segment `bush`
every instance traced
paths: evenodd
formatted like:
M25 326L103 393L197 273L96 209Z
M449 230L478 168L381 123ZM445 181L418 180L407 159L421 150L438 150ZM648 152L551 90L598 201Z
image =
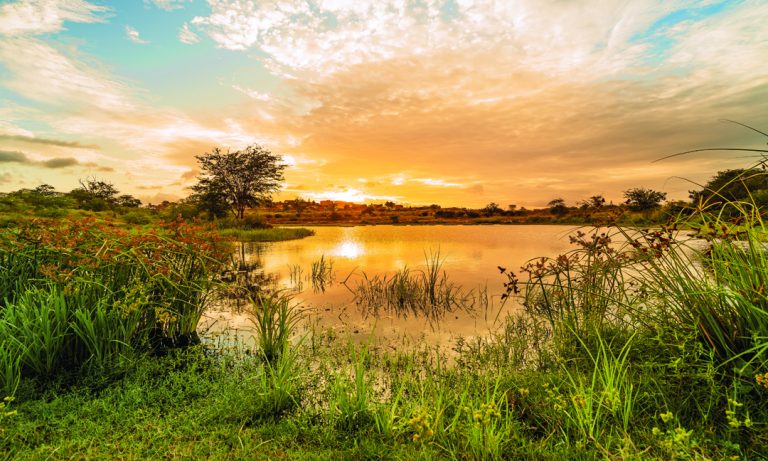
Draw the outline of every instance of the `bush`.
M134 236L118 229L97 225L91 218L77 221L38 221L20 224L20 228L0 232L0 334L0 342L6 346L0 353L0 374L4 375L2 384L7 390L12 380L13 356L18 357L22 375L43 377L91 364L101 367L108 366L137 351L148 352L166 347L186 344L195 334L195 329L210 296L211 270L217 268L221 250L216 236L180 222L170 223L160 234L156 231Z
M152 219L146 212L140 211L130 211L122 216L122 218L126 223L130 224L139 225L143 225L151 223Z

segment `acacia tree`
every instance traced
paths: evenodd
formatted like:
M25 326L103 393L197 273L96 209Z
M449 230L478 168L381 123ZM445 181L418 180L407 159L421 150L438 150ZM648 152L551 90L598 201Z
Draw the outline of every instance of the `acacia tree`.
M196 156L201 170L197 184L191 188L200 195L210 197L214 196L219 197L223 200L237 219L243 219L246 208L254 206L260 202L269 199L272 193L278 189L284 178L283 171L286 165L282 161L281 157L258 145L251 145L241 150L232 152L224 152L218 148L214 148L211 152Z
M579 202L579 205L583 208L601 209L606 203L606 199L601 195L593 195L589 199Z
M626 199L626 203L632 211L646 211L651 210L660 206L662 201L666 199L666 193L650 189L640 188L635 188L624 191L624 195Z
M483 213L489 216L501 213L503 211L500 206L496 203L495 202L491 202L482 209Z
M115 203L116 197L119 192L114 185L104 180L89 177L84 179L79 179L80 187L72 190L67 194L72 198L76 200L80 208L96 211L102 211L111 208Z
M558 216L562 216L568 213L568 209L565 200L562 198L556 198L548 202L548 206L551 213Z

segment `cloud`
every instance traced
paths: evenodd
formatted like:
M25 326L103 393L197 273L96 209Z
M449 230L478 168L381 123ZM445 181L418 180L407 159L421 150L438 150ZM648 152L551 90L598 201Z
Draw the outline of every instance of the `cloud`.
M152 4L158 8L162 9L166 11L172 11L178 9L184 8L186 2L187 3L192 2L192 0L144 0L144 4Z
M48 160L41 162L41 165L47 168L55 169L58 168L64 168L72 166L79 165L79 163L76 159L69 157L71 158L57 158Z
M399 198L412 202L481 206L490 201L534 207L561 195L570 202L600 193L617 202L627 187L663 188L685 199L689 186L665 179L680 174L701 182L720 169L743 165L743 160L708 155L651 163L654 159L685 149L715 145L754 146L753 132L716 122L723 117L765 128L768 123L763 101L768 100L768 28L764 27L768 4L752 2L605 0L566 2L559 0L476 1L432 0L317 0L209 0L210 13L192 18L177 31L180 42L194 43L205 37L220 48L244 53L226 53L242 70L235 73L211 65L202 76L218 85L211 89L195 86L200 101L194 111L158 105L163 97L119 77L93 57L79 53L73 41L48 42L27 32L7 32L0 26L1 85L19 101L32 100L26 108L0 108L0 119L32 121L49 126L42 133L61 133L61 138L98 140L115 162L130 170L124 179L170 186L194 167L194 156L215 146L238 148L257 142L286 157L288 182L318 194ZM56 13L30 30L60 30L67 22L60 13L80 1L14 2L50 6ZM46 158L87 158L62 150L71 146L52 144ZM5 139L7 151L32 149L21 139ZM75 20L102 21L106 12L96 9ZM167 10L186 3L154 0L151 4ZM33 136L17 126L12 132L0 122L4 135ZM0 25L7 20L7 5L0 8ZM355 192L328 184L355 184ZM245 94L234 105L232 90Z
M10 36L28 34L39 34L57 32L61 30L65 21L84 23L103 22L103 12L109 11L107 7L95 5L83 0L20 0L0 6L0 35Z
M589 65L607 73L638 55L643 49L642 44L632 44L627 41L636 33L650 26L659 10L652 6L644 7L641 2L569 2L532 0L513 2L486 0L453 3L434 0L404 2L396 0L358 1L326 1L311 5L302 1L271 1L215 0L210 2L211 15L194 17L192 24L208 35L221 47L233 50L256 48L269 55L274 70L284 75L300 74L304 78L326 75L363 63L380 62L406 55L427 58L442 53L493 50L499 59L511 59L522 67L563 73ZM684 2L667 2L671 11Z
M196 34L190 30L189 25L185 23L182 27L179 33L178 37L180 41L185 44L194 44L199 42L200 40L197 34Z
M0 84L27 98L70 111L80 111L87 106L102 110L123 112L133 110L136 106L131 100L126 86L99 69L82 61L67 55L41 40L23 37L17 37L0 41L0 59L11 77L6 77Z
M6 140L11 141L18 141L26 143L38 144L72 148L94 149L98 149L99 145L89 144L84 144L74 141L67 141L22 135L0 135L0 141Z
M125 30L127 38L131 41L138 44L149 44L150 42L145 40L140 37L140 33L134 28L130 26L125 26Z
M310 172L290 171L290 180L320 191L322 182L354 183L364 170L388 177L388 186L362 192L375 195L398 194L418 200L478 204L491 198L523 204L546 203L554 194L581 199L598 190L617 199L628 186L670 187L665 178L682 174L700 181L718 170L740 164L736 158L717 162L710 156L651 164L662 155L694 147L749 144L751 133L717 123L718 118L731 118L764 127L768 122L762 103L768 95L768 71L761 56L768 54L768 30L764 26L768 5L673 1L662 4L637 1L564 2L560 1L468 2L327 1L308 6L302 1L211 1L211 14L194 18L190 24L224 49L255 51L308 110L295 114L272 104L272 116L301 140L294 149L325 160ZM239 85L235 88L261 103L269 102L271 95ZM442 187L415 179L446 178L443 182L467 187Z
M16 151L8 151L0 150L0 163L31 163L27 157L24 153Z
M16 163L25 165L34 166L50 169L55 169L66 168L76 166L94 168L100 171L110 172L115 170L110 167L100 166L92 162L88 162L84 163L74 158L70 157L55 158L37 161L32 159L25 153L17 151L0 150L0 163Z
M1 174L0 175L0 184L9 184L13 182L17 178L14 178L11 174L11 173L6 172Z

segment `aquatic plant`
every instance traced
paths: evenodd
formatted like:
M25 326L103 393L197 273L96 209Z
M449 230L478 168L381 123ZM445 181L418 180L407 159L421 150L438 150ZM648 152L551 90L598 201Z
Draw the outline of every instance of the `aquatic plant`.
M320 259L312 262L309 277L315 292L320 292L324 291L327 285L333 282L334 278L333 265L333 260L322 255L321 255Z
M288 347L290 337L294 332L295 328L301 320L302 316L299 308L291 304L291 298L283 293L275 292L266 292L259 294L251 300L251 307L252 321L256 327L258 336L259 355L270 363L278 359L283 352Z
M406 266L391 275L379 275L369 276L365 271L351 288L347 285L355 297L355 301L363 311L364 315L379 316L383 314L392 314L405 317L409 315L422 316L432 321L437 321L448 313L458 310L473 312L476 308L487 309L490 303L487 289L467 290L451 281L442 267L444 260L438 252L425 253L425 270L412 270Z

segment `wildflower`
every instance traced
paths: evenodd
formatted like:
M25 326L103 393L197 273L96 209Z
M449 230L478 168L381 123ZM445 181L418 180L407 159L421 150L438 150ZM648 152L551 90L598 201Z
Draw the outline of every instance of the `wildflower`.
M755 378L758 385L768 389L768 372L765 373L756 375Z
M580 394L579 394L572 396L572 401L575 407L577 408L581 408L586 406L586 400L584 396Z
M661 414L660 417L664 423L669 423L674 417L672 412L668 411L668 412Z
M689 440L693 430L687 431L681 427L675 428L674 439L676 443L682 444L686 444Z
M412 437L412 441L420 443L432 437L434 433L431 427L431 420L430 416L420 411L419 411L409 420L409 424L414 432Z

